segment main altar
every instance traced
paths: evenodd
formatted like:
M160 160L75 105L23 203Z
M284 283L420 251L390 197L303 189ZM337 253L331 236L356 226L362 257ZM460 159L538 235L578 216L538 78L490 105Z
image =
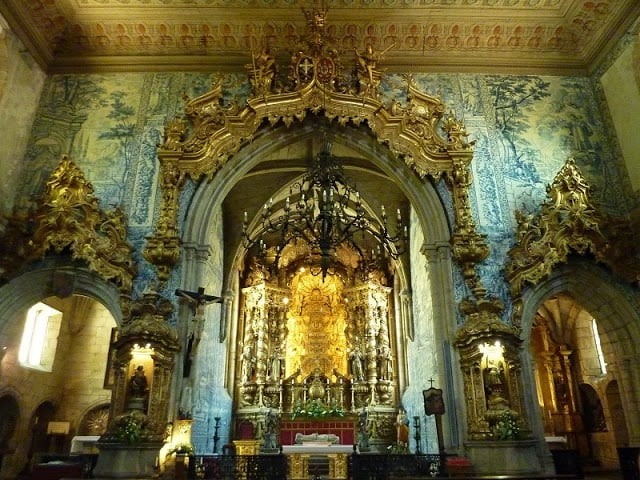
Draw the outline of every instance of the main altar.
M237 359L237 404L234 417L236 437L266 438L270 430L271 416L277 415L277 445L293 445L297 434L333 434L338 436L339 444L352 446L363 441L362 434L366 432L367 446L385 448L395 441L396 432L395 425L398 397L394 366L396 362L389 333L389 308L391 289L385 283L383 272L371 273L364 279L354 271L351 278L329 274L324 279L305 269L297 269L283 285L265 269L253 264L242 291L243 344Z

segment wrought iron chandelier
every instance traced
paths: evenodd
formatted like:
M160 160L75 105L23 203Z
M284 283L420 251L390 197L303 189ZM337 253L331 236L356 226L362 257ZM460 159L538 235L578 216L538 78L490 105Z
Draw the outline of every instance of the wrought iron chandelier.
M346 244L354 248L363 260L374 260L379 256L397 258L406 251L408 236L407 226L403 222L400 209L397 210L395 231L393 235L388 227L388 221L384 206L381 207L380 222L367 215L359 193L346 179L341 162L331 153L331 142L325 136L323 148L309 163L309 167L301 179L290 186L284 205L275 210L272 198L263 207L257 234L252 237L249 233L248 215L245 210L242 233L244 244L247 249L257 246L259 256L264 257L275 247L273 266L277 269L279 260L285 246L300 241L306 243L319 260L320 271L324 280L334 260L336 249L340 246ZM371 253L365 253L355 237L358 233L370 235L378 243ZM277 239L275 245L269 245L267 238Z

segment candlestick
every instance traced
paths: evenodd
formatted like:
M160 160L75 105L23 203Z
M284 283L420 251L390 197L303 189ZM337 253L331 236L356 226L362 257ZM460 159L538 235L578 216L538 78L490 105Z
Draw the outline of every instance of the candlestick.
M219 428L219 424L221 417L215 417L214 419L215 423L214 427L213 446L213 453L216 454L217 452L218 443L219 439L218 432Z

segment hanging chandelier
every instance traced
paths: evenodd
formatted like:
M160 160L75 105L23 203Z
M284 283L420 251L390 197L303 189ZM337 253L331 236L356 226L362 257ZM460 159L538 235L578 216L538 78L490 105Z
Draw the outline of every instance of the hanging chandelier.
M258 256L264 258L270 251L274 256L273 265L276 269L285 246L301 241L308 245L313 255L318 257L323 281L334 262L336 250L339 246L348 245L355 249L363 261L371 261L378 257L397 258L406 251L408 236L407 226L403 222L400 209L397 210L394 234L389 230L387 217L384 206L381 207L380 222L367 215L359 193L345 178L342 164L331 152L331 142L325 137L322 150L310 160L308 168L302 178L291 185L283 206L275 210L272 198L263 207L256 236L249 235L248 215L245 210L242 233L244 246L249 249L257 246ZM375 247L365 253L364 244L365 235L375 240ZM360 244L355 238L360 233Z

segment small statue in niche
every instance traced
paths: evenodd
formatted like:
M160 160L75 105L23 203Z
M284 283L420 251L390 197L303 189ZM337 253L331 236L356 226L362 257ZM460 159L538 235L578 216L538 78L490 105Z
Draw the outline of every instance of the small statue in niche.
M396 424L397 440L397 447L402 450L407 450L409 443L409 421L405 411L401 406L398 411L395 426Z
M361 451L367 451L369 448L368 413L364 406L358 418L358 446Z
M378 378L382 380L392 380L393 373L392 368L392 362L391 353L389 347L385 345L380 348L380 352L378 358L378 363L379 369L378 374Z
M144 372L144 367L141 365L139 365L134 372L130 380L130 390L132 398L140 399L145 397L148 390L148 381L146 376Z
M559 410L565 410L568 408L569 400L569 396L568 391L567 384L564 377L561 372L555 372L553 379L554 387Z
M251 346L247 344L243 348L241 368L241 382L245 383L250 382L253 378L253 367L255 363L255 359L253 356Z
M279 347L275 347L272 356L270 364L270 379L273 381L278 381L282 376L282 367L283 359L281 358L280 349Z
M484 380L487 404L488 410L502 410L509 407L509 402L506 396L504 381L504 371L499 361L495 360L488 360L486 368L484 372Z
M262 451L272 451L277 450L277 433L279 425L279 415L270 409L265 413L264 424L263 442Z
M363 357L359 347L357 345L353 350L350 357L351 374L353 379L357 381L364 381L364 376Z

